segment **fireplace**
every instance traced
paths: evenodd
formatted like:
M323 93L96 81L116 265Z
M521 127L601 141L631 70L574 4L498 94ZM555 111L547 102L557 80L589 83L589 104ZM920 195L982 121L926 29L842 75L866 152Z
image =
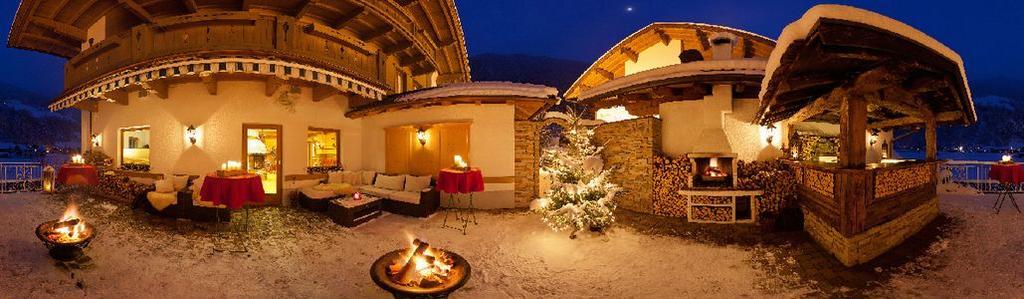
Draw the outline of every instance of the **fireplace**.
M692 164L691 182L690 186L693 188L731 188L736 187L735 182L735 176L737 158L735 154L713 153L693 153L686 155Z

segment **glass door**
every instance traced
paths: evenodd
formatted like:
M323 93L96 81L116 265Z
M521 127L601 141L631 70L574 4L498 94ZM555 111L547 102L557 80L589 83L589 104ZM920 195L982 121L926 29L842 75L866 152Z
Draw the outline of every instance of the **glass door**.
M280 125L248 124L243 124L243 163L246 170L260 176L264 190L267 196L267 202L273 204L279 203L281 199L280 194L283 176L281 172L283 163L282 140L282 130Z

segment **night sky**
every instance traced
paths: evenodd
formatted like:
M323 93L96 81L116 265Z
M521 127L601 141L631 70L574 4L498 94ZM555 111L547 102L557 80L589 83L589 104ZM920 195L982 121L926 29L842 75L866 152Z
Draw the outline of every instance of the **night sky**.
M525 54L592 62L615 43L649 23L661 21L678 21L699 22L729 26L761 34L771 38L776 38L785 25L799 18L815 2L797 1L678 1L674 0L618 1L586 0L456 0L465 32L470 55L486 53ZM971 1L876 0L872 1L840 1L831 3L847 4L878 12L906 23L932 36L961 54L965 61L972 85L990 85L981 93L999 93L1002 88L1007 88L1006 94L1024 94L1024 80L1017 74L1024 63L1024 40L1020 36L1024 30L1024 3L1012 1ZM48 55L22 50L1 48L0 61L5 70L0 75L0 82L16 85L49 97L57 96L62 84L62 60ZM2 0L0 4L0 21L7 26L11 25L19 0ZM9 30L2 30L5 42Z

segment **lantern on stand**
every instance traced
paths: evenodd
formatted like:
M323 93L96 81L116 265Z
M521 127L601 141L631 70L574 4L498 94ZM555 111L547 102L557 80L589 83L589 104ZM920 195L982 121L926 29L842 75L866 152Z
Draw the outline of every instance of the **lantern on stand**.
M51 166L47 166L43 169L42 176L42 189L44 193L53 193L55 188L55 169Z

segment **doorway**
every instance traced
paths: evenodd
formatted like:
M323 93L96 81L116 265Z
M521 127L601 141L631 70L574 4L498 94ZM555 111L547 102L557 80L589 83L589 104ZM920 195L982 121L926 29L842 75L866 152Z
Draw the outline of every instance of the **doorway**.
M244 169L260 176L268 204L278 204L282 201L280 195L283 185L283 176L281 172L283 168L282 125L260 124L243 124L243 153L242 161Z

